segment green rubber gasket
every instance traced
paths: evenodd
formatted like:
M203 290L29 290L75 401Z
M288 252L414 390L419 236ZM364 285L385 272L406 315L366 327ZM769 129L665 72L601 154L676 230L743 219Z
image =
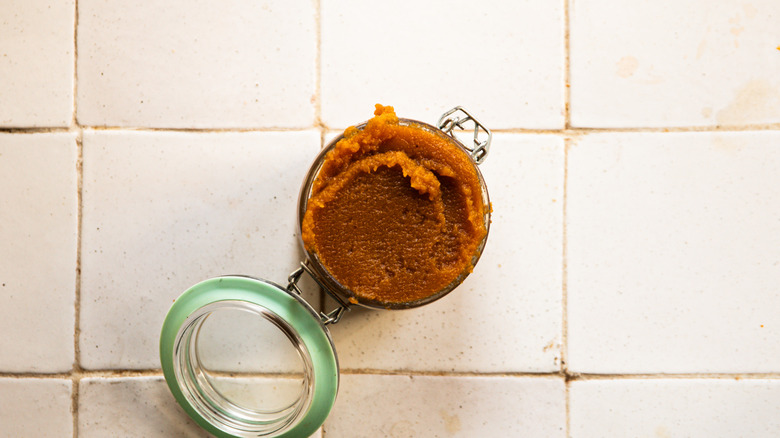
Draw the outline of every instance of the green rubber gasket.
M209 279L197 284L186 291L175 301L164 320L160 340L160 358L165 379L176 400L194 421L215 436L222 438L233 438L237 437L218 428L203 417L191 406L180 387L174 372L174 350L178 333L189 316L204 306L221 301L244 301L266 308L281 317L296 331L311 356L314 379L312 402L298 423L275 437L284 438L308 437L322 425L333 407L338 389L339 377L337 357L330 336L315 311L301 298L272 283L258 279L240 276L226 276Z

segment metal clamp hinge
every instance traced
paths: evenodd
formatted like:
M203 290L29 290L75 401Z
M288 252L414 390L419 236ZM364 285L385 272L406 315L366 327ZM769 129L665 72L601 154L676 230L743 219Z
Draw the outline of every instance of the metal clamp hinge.
M302 292L298 284L298 282L305 271L318 285L318 286L339 303L339 307L327 313L320 311L319 314L321 320L324 325L334 324L338 322L346 311L350 310L349 305L336 295L329 290L317 277L311 270L311 268L305 262L301 262L300 267L293 272L288 277L287 291L296 293L302 296Z
M470 121L474 123L473 134L473 147L465 146L470 152L472 157L477 164L481 164L486 159L492 139L492 133L472 115L462 107L458 106L443 114L438 123L438 128L454 138L453 131L456 128L463 130L467 128L463 125Z

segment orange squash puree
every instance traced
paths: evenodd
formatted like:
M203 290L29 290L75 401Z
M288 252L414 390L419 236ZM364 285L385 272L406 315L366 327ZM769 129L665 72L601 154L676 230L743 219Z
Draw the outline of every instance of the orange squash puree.
M445 137L416 126L401 125L392 107L376 105L375 115L361 131L352 126L345 131L344 136L326 156L312 189L302 224L302 239L307 250L317 254L322 264L336 280L355 294L355 299L386 303L408 303L434 295L472 268L472 259L487 232L484 220L486 206L483 201L479 177L470 157Z

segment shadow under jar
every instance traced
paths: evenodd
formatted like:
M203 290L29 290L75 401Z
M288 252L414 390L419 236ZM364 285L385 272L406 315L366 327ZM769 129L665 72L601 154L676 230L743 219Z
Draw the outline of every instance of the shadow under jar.
M392 107L376 106L375 117L346 131L323 148L305 176L298 202L299 239L307 257L289 277L286 288L262 279L236 275L211 278L191 287L174 302L163 324L160 342L160 357L166 381L176 400L199 425L218 437L306 437L321 427L334 404L339 382L338 361L327 325L336 323L353 305L379 309L410 309L438 300L462 283L479 260L488 236L491 209L486 185L477 165L486 159L492 133L460 106L443 114L436 127L418 121L397 118ZM273 373L261 365L235 368L208 365L220 363L206 356L221 355L212 345L229 345L229 336L254 336L262 340L274 337L262 329L247 330L231 328L244 315L262 322L279 334L274 344L240 344L235 350L254 348L264 358L285 345L296 364L296 373ZM318 312L302 298L299 282L305 272L339 304L333 311ZM452 132L473 127L473 147L465 147ZM248 381L260 389L257 396L236 395ZM214 332L215 321L225 321L228 325ZM285 384L268 384L269 379L282 379ZM278 398L279 387L285 387L283 401Z

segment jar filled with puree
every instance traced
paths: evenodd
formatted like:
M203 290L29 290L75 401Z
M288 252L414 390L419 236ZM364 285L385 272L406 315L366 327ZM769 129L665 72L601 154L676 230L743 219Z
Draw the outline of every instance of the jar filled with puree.
M378 309L410 309L438 300L458 286L472 271L484 248L489 230L491 209L485 182L477 165L485 160L492 137L490 131L468 112L459 106L443 114L436 128L420 121L398 118L392 106L376 105L374 116L366 122L349 128L322 149L304 179L298 202L298 234L306 258L290 276L286 287L261 279L238 275L210 278L190 288L175 301L164 321L160 344L161 363L170 391L188 414L205 429L218 437L306 437L321 426L334 404L339 381L337 357L327 325L337 322L352 305ZM302 365L300 388L287 404L271 408L238 402L211 379L198 346L205 322L219 312L239 311L272 323L292 345ZM318 312L302 298L299 281L305 273L339 304L330 312ZM473 143L468 148L454 136L453 130L473 129Z

